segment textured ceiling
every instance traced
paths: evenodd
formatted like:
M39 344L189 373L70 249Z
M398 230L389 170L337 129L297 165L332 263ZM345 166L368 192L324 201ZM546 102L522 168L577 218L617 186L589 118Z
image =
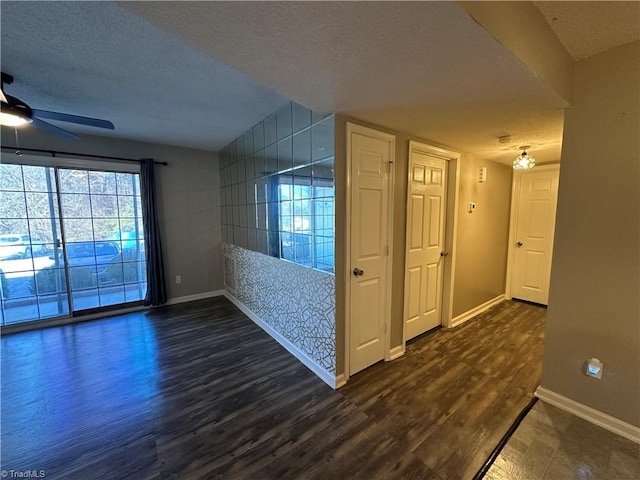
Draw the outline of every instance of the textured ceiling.
M493 160L511 162L520 144L532 145L531 152L539 161L557 161L560 156L564 102L541 79L472 19L456 2L119 2L0 2L2 43L2 70L14 75L17 81L6 90L34 107L105 118L117 125L114 133L85 127L69 127L73 131L212 150L217 150L290 98L323 113L339 112ZM497 136L510 134L513 140L505 145L497 143ZM547 7L535 4L545 16Z
M58 122L50 122L75 132L102 135L211 150L218 150L288 100L196 49L176 39L111 2L15 2L1 1L0 5L1 23L1 69L15 77L14 84L6 86L6 92L19 98L35 108L95 117L111 120L116 128L114 132Z
M344 113L372 123L410 133L429 140L498 161L512 161L519 145L529 144L540 161L558 161L560 154L564 102L539 78L480 26L456 2L122 2L123 6L241 72L301 103L319 111ZM497 143L497 136L511 134L514 141L506 147Z
M640 40L640 1L534 1L534 5L538 8L559 39L575 60L583 59L621 45Z

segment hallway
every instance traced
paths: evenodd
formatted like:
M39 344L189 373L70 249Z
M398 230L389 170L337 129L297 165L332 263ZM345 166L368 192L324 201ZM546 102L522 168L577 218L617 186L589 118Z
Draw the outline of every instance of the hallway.
M394 439L396 454L412 457L438 475L432 478L453 479L470 479L477 472L513 421L530 400L540 380L544 327L546 308L516 301L505 301L453 330L439 329L423 335L408 344L405 356L393 362L378 364L353 378L340 392L369 416L386 425L385 431Z

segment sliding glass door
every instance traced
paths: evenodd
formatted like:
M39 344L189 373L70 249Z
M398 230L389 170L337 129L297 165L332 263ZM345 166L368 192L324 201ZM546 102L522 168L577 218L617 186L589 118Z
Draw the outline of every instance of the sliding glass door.
M61 251L60 235L61 229L54 168L22 165L0 164L0 299L2 306L0 313L3 326L38 319L68 315L69 310L64 263L53 261L52 257L58 258ZM38 282L44 275L49 278L49 286L46 290L38 288Z
M7 325L55 317L92 313L106 308L143 300L146 293L146 274L139 178L138 173L87 169L9 164L0 164L0 324Z
M65 240L64 256L67 263L73 311L79 311L142 300L146 292L146 268L144 260L144 249L139 178L138 174L68 169L59 169L60 196Z

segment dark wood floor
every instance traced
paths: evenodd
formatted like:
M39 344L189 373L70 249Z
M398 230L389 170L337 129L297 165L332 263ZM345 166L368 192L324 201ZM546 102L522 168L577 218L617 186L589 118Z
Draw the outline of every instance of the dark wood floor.
M530 397L540 378L545 308L507 301L456 329L433 331L408 344L406 355L396 361L378 364L353 377L340 391L331 390L223 297L80 324L6 336L1 339L1 470L44 470L47 479L369 479L471 479Z

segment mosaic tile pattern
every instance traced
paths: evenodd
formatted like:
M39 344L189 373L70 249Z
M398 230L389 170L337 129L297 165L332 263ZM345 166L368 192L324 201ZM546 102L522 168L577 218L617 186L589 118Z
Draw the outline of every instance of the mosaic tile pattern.
M329 373L335 374L336 347L335 342L335 279L334 275L304 267L224 242L223 248L225 270L233 268L235 274L233 279L225 271L226 289L262 320L296 346ZM234 292L229 282L235 282Z

